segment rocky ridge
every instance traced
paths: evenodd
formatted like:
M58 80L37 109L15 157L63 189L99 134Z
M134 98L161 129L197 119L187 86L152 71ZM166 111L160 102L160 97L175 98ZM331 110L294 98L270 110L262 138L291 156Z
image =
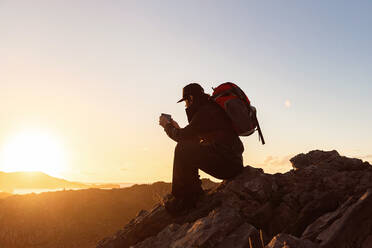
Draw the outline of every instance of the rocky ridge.
M359 159L340 156L337 151L326 151L315 150L305 154L299 154L291 159L293 170L283 174L265 174L262 169L246 166L241 174L232 180L224 181L200 200L197 207L185 215L176 217L169 215L161 205L157 205L150 211L142 211L130 222L113 236L99 242L96 248L123 248L127 247L140 248L161 248L165 247L178 248L184 247L253 248L366 248L372 247L372 165Z

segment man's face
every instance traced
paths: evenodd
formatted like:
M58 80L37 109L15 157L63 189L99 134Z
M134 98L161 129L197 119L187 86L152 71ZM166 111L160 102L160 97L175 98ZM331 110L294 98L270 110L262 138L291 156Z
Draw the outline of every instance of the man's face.
M187 99L186 97L185 103L185 107L188 108L192 105L193 96L190 95Z

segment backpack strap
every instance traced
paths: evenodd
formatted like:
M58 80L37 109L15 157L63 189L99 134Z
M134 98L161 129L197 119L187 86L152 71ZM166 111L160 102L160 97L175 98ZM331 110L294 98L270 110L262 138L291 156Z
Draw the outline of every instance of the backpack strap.
M260 126L256 115L255 114L255 118L257 125L257 129L259 136L259 141L263 142L262 143L263 146L265 143L265 142Z

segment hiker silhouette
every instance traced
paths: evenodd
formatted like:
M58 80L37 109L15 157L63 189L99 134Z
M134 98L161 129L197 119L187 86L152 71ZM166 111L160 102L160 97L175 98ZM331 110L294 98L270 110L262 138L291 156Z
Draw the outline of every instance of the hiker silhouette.
M178 102L185 101L187 118L189 123L186 127L181 128L176 121L164 114L159 117L159 123L170 138L177 142L175 149L173 167L172 190L172 198L165 203L165 206L168 211L176 213L194 207L197 201L203 193L198 171L199 169L212 176L219 179L230 179L237 175L243 168L243 161L242 154L244 150L244 146L234 128L232 122L225 112L209 95L204 93L204 89L198 83L192 83L184 86L182 98Z

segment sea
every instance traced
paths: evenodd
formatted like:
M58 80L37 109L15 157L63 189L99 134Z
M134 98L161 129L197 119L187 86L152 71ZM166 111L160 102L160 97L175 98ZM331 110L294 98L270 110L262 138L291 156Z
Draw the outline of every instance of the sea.
M13 194L23 195L26 194L35 193L37 194L45 192L54 192L66 190L82 190L82 188L61 188L51 189L39 188L36 188L32 189L14 189L12 193ZM115 183L120 185L120 188L125 188L134 185L134 183ZM111 188L101 188L99 189L111 190Z

